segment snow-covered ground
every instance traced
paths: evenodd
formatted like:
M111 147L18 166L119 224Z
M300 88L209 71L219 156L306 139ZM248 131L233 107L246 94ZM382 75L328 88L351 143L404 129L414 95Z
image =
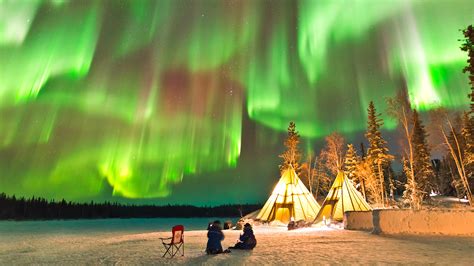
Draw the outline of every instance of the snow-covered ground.
M474 258L474 238L424 237L410 237L378 236L365 232L349 231L338 228L319 227L288 231L284 228L278 228L261 226L255 228L258 245L253 251L241 251L235 250L231 253L212 256L204 255L207 230L185 231L185 256L172 259L161 259L163 251L159 237L169 237L171 232L147 232L141 233L115 230L104 233L93 231L75 232L43 233L33 230L20 234L12 232L0 231L0 265L23 264L57 264L61 265L80 264L118 264L122 265L139 264L253 264L304 264L337 263L350 264L385 263L424 264L428 263L441 264L472 265ZM223 243L224 248L232 246L239 235L241 231L225 231L226 238Z

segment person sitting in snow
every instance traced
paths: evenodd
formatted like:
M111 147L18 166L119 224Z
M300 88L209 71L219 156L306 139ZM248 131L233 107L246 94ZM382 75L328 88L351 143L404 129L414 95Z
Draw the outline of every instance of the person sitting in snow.
M244 226L243 230L243 234L240 235L239 242L233 247L229 247L232 249L239 249L250 250L254 248L255 247L257 243L252 227L248 222Z
M221 222L217 220L212 223L213 224L209 227L208 234L207 233L208 240L206 250L207 255L213 254L226 253L230 252L229 250L225 250L224 252L221 244L221 242L224 238L224 235L221 228Z

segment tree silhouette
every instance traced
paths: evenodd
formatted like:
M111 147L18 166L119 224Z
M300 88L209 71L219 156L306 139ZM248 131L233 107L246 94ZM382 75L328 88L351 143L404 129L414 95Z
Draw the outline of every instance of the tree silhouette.
M241 213L249 213L258 209L262 205L251 204L223 205L212 207L198 207L190 205L166 205L162 206L150 205L125 205L107 202L101 203L92 202L88 203L81 203L67 202L63 199L57 203L55 200L49 201L43 198L35 197L28 199L22 197L18 199L14 195L9 197L4 193L0 193L0 220L19 220L52 219L86 219L109 218L146 218L169 217L241 217Z
M470 112L468 118L468 122L463 127L463 136L465 143L465 154L463 164L465 165L466 175L469 185L469 190L474 191L474 116L474 49L474 28L471 24L465 29L463 31L464 39L461 45L461 50L468 53L467 65L463 69L463 73L468 73L469 83L472 92L468 95L470 99Z
M423 193L424 197L428 197L431 189L431 184L434 177L434 173L430 157L430 150L428 144L426 140L427 136L426 131L422 123L418 113L415 108L413 111L413 115L412 119L413 127L412 141L414 149L414 170L416 179L419 186Z
M471 102L470 106L471 112L472 113L474 113L474 27L470 24L467 28L462 31L465 38L464 39L462 44L461 45L461 50L468 53L468 58L467 63L469 64L463 68L463 72L466 73L467 72L469 76L469 83L471 87L471 92L469 95Z

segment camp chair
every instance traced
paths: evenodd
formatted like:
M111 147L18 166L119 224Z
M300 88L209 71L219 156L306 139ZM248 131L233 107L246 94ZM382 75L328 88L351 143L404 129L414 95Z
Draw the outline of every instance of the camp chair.
M162 257L165 257L168 253L170 256L170 258L173 258L178 252L181 248L182 254L183 257L184 255L184 226L182 225L177 225L172 228L172 237L166 238L160 238L162 242L162 243L166 250Z

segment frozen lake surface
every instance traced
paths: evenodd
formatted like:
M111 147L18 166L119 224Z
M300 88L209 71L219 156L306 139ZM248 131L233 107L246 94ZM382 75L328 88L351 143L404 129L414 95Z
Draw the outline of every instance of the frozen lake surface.
M223 222L229 220L235 223L239 218L132 218L130 219L95 219L65 220L37 221L0 221L0 236L15 236L45 234L51 235L62 234L89 234L93 233L102 234L121 232L119 233L141 233L163 231L169 231L172 226L179 224L185 225L186 230L205 230L208 223L217 219Z

